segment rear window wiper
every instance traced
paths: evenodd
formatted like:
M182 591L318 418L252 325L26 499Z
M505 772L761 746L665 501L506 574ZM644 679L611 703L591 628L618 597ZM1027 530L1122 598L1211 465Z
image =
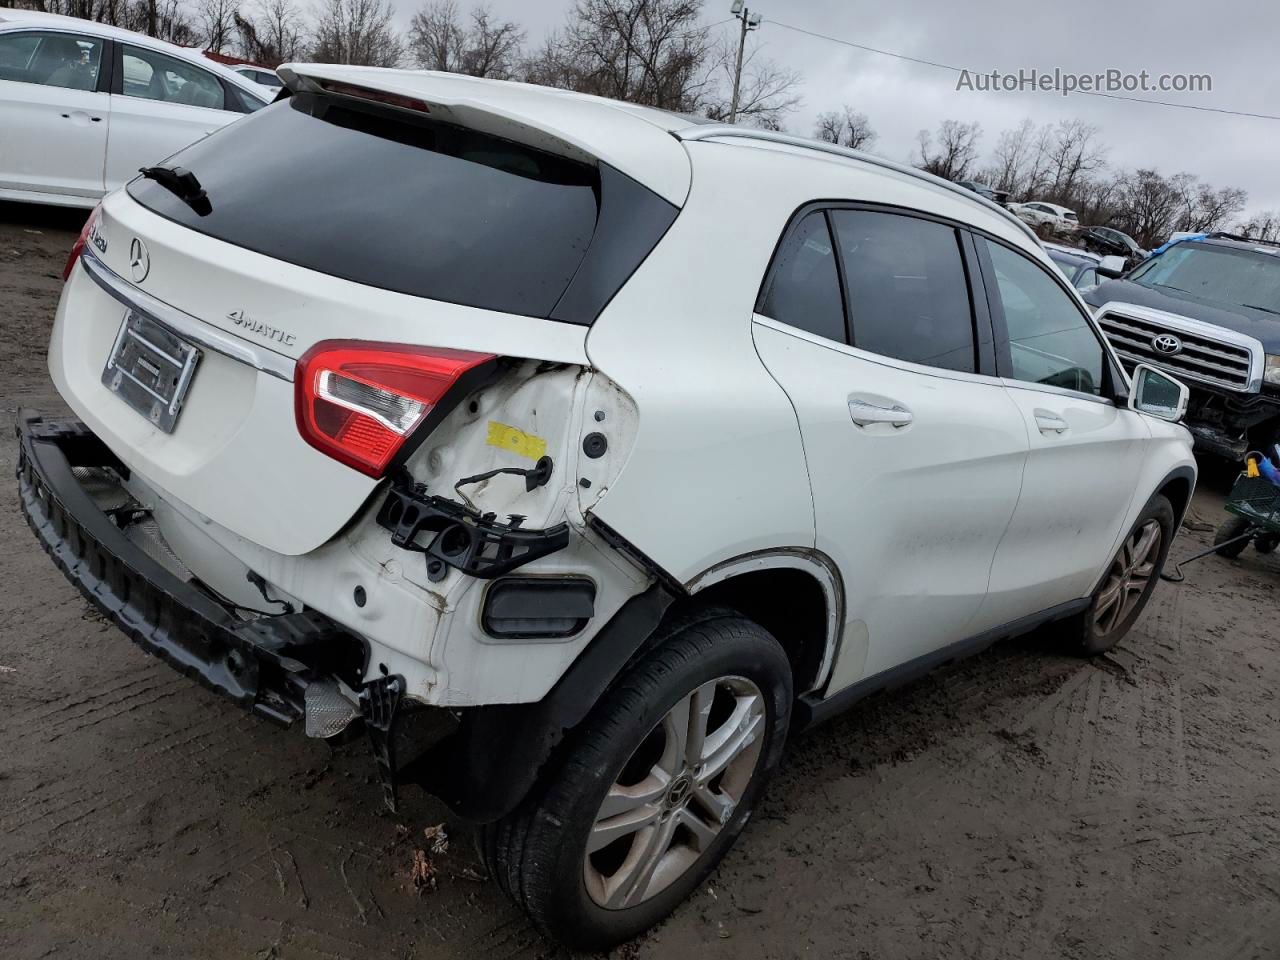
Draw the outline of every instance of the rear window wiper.
M1247 308L1258 310L1271 314L1276 314L1280 315L1280 311L1275 309L1259 305L1249 304L1241 304Z
M144 178L153 180L177 196L200 216L207 216L211 211L211 206L206 193L195 174L190 171L180 167L148 166L139 169Z

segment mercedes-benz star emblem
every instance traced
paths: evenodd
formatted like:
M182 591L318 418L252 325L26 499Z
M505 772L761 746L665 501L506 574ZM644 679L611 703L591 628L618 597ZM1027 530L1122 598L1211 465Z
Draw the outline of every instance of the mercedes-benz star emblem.
M1180 353L1183 348L1183 342L1177 337L1170 334L1161 334L1154 337L1151 342L1153 348L1156 352L1166 356L1172 356Z
M140 283L148 276L150 266L149 255L145 242L136 237L131 240L129 257L131 273L134 281Z

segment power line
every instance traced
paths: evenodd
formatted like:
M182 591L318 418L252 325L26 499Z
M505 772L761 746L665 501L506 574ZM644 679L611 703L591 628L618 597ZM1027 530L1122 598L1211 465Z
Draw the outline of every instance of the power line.
M954 65L912 56L867 45L798 27L769 18L766 23L791 31L860 50L949 71L957 74L964 73L965 69ZM1093 96L1116 100L1259 119L1280 120L1280 115L1275 115L1208 106L1175 102L1096 91L1076 90L1073 94Z

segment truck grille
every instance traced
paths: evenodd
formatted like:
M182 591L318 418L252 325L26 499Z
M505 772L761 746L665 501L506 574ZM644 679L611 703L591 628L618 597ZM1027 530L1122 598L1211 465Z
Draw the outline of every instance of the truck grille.
M1147 363L1163 368L1174 374L1216 385L1233 391L1248 392L1253 387L1255 359L1250 347L1221 340L1200 332L1190 332L1180 327L1168 326L1150 319L1108 312L1097 318L1101 328L1130 371L1137 362ZM1175 354L1164 353L1155 349L1154 342L1157 337L1171 334L1181 342L1181 351Z

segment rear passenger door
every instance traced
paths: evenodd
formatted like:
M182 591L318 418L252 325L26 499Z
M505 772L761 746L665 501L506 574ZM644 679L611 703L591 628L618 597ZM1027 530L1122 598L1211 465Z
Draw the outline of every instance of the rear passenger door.
M799 422L814 496L817 546L839 564L846 596L846 621L831 692L973 634L996 547L1015 509L1028 442L1021 414L996 376L985 302L972 303L967 273L974 268L969 237L952 224L923 216L863 207L803 209L793 220L777 250L758 302L753 331L760 357L791 399Z
M107 190L113 189L135 176L139 167L156 164L182 148L200 139L236 118L238 103L232 103L220 80L213 74L181 59L138 46L118 44L120 50L116 84L114 89L105 174Z
M1086 313L1052 269L1003 243L979 238L977 243L996 339L997 365L1026 425L1031 445L1023 489L1014 518L997 554L984 618L1003 623L1090 595L1118 543L1151 435L1142 416L1111 400L1118 373Z

